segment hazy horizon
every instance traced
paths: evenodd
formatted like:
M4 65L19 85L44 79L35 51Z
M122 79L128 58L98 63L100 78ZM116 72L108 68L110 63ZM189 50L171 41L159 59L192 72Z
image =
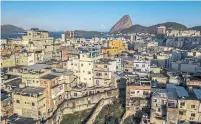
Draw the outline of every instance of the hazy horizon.
M107 32L119 19L125 15L129 15L131 18L134 25L139 24L145 26L149 26L154 25L159 23L170 22L175 22L183 24L189 28L190 27L197 26L201 25L201 2L178 2L170 1L162 2L158 1L154 2L147 1L141 2L134 1L124 2L87 2L72 2L68 1L58 2L42 2L38 1L32 2L7 2L3 1L2 4L2 25L9 24L20 27L26 30L34 27L45 30L52 31L77 30L98 31L102 31Z

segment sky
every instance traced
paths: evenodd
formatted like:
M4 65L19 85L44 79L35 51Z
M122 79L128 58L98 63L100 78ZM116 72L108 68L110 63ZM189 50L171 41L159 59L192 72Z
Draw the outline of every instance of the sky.
M114 2L107 2L102 1L96 2L97 1L83 2L73 2L71 1L53 2L48 1L44 2L39 1L29 2L27 1L19 2L20 1L6 2L5 1L1 3L1 20L2 24L11 24L25 29L36 28L51 31L77 30L104 31L109 31L112 26L122 17L128 14L131 18L133 24L139 24L144 26L148 26L160 23L167 22L177 22L185 25L189 27L201 25L201 1L193 2L188 2L180 1L182 2L168 1L164 2L154 1L156 2L148 1L140 2L134 1L122 2L124 1Z

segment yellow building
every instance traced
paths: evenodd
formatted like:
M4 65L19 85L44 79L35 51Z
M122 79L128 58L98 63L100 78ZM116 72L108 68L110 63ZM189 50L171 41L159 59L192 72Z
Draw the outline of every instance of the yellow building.
M125 43L124 45L123 41L119 40L113 40L111 41L107 41L109 42L107 48L104 48L103 51L104 54L107 54L111 56L118 54L125 50Z
M15 60L15 56L11 54L12 55L6 55L1 57L1 68L12 67L16 65Z
M161 84L166 84L168 80L168 78L162 74L158 73L152 73L151 76L152 76L152 80L155 81L156 81Z
M117 54L121 53L118 49L114 48L105 48L104 50L103 48L103 53L106 54L111 55L109 56L113 56Z
M19 52L15 53L15 59L16 65L26 65L24 66L29 65L33 65L35 63L34 60L34 53L32 52Z
M109 47L111 48L115 48L122 47L123 43L121 40L111 40L113 41L109 41Z
M201 56L201 52L197 51L193 51L186 53L189 55L187 56L196 57Z
M181 99L182 100L178 100L178 110L179 108L178 117L179 120L188 121L197 122L201 122L201 114L199 109L200 107L200 101L195 99L196 100L188 100L190 99L185 100Z
M24 88L21 88L15 91L12 96L13 100L14 104L13 102L14 113L16 113L21 116L26 117L37 119L39 119L46 115L46 99L44 93L44 88L38 87L39 88L33 87L28 87Z

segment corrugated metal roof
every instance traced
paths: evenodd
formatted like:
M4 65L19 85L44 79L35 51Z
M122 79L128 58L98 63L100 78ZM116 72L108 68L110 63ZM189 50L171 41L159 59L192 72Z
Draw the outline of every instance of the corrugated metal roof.
M153 94L153 97L158 98L167 98L167 90L165 89L160 89L154 88L151 90Z
M193 89L194 92L196 97L197 97L197 99L201 100L201 89Z
M150 90L153 92L160 93L166 93L168 91L165 89L154 88Z
M180 97L188 97L189 96L188 92L183 88L185 87L177 86L176 87L176 92L179 98Z
M174 91L169 91L167 92L168 98L168 99L173 100L177 100L178 98L177 93Z
M166 88L169 89L176 89L176 85L174 84L166 84Z

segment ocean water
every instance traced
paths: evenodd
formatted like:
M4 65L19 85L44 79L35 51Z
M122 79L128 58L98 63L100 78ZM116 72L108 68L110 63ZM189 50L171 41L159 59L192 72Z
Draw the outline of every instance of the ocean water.
M22 34L1 34L1 39L16 38L22 38ZM115 37L116 38L120 36L108 36L104 35L102 36L76 36L76 38L81 38L90 39L94 37L102 38ZM49 36L52 37L57 38L61 38L61 34L62 36L63 32L49 32Z
M22 34L1 34L1 39L15 38L22 38ZM57 38L61 38L61 34L62 36L63 32L49 32L49 36L52 37Z

